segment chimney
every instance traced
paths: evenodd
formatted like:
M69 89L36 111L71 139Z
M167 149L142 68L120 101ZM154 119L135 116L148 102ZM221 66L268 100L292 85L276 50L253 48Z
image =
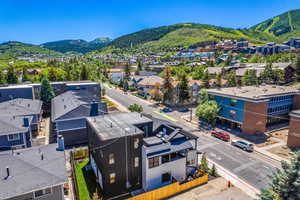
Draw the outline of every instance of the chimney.
M25 117L23 119L23 127L29 127L29 118Z
M62 135L58 135L57 142L58 146L56 150L59 151L64 151L65 150L64 139Z
M90 106L90 116L98 116L98 103L94 101L93 101Z

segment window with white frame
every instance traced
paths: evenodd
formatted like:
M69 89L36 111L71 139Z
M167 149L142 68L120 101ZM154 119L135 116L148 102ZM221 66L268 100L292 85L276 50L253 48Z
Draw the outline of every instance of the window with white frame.
M109 164L114 164L115 163L114 154L115 153L110 153L109 156Z
M8 141L12 141L19 140L20 139L20 135L18 134L10 134L12 135L8 135Z
M139 138L135 138L134 141L134 147L136 150L139 146Z
M111 184L115 183L116 179L116 173L110 173L110 184Z
M48 195L52 193L52 188L47 188L45 189L39 190L34 192L34 198L38 198L43 196Z
M135 168L139 166L139 157L135 157L134 162L134 166Z

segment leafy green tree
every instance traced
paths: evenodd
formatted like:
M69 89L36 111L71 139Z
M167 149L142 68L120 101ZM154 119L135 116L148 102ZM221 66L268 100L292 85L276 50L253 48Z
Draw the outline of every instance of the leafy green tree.
M295 60L294 65L294 66L296 70L296 77L299 82L300 80L300 55L298 55Z
M208 162L206 157L206 153L203 153L201 160L200 167L201 170L207 173L208 172L209 172Z
M260 196L260 200L271 200L275 199L282 200L293 200L300 199L300 152L296 152L293 156L290 163L283 161L281 164L282 168L281 170L277 169L276 173L274 173L272 177L272 181L267 189L263 190Z
M221 88L222 86L222 74L220 73L218 73L216 78L217 82L217 87Z
M227 85L230 87L235 87L237 84L237 80L236 73L233 71L232 71L228 73L226 77L227 81Z
M134 112L139 112L139 113L143 112L143 107L141 105L135 104L133 104L129 106L128 109L129 111Z
M202 103L197 106L196 113L197 117L202 118L208 121L208 123L212 124L213 126L216 122L216 120L219 110L218 104L214 101L207 101L203 103Z
M200 66L195 67L193 71L192 72L192 76L193 80L201 80L203 78L205 70L206 70L205 66L202 65Z
M143 65L141 61L142 60L138 60L138 63L137 68L135 74L138 75L139 75L140 71L144 70L143 69Z
M274 77L273 78L274 83L279 84L284 83L285 81L285 74L284 70L280 69L274 69L273 72Z
M3 71L0 69L0 85L3 84L7 83L6 82Z
M18 78L16 73L13 67L11 65L8 69L8 71L6 75L6 82L9 84L17 84L18 82Z
M250 69L248 70L246 70L246 71L243 77L242 76L242 81L244 85L250 86L252 85L256 85L258 81L258 79L256 75L256 70Z
M84 63L81 68L80 79L81 80L88 80L89 78L89 73L86 65Z
M178 89L178 99L180 104L182 104L190 98L189 92L188 79L186 73L182 73L180 76L180 80L178 86L177 85Z
M25 82L30 81L28 74L25 67L24 69L23 67L22 72L22 82Z
M166 67L164 71L164 81L162 86L163 90L163 102L164 104L170 102L172 102L173 98L173 92L174 88L172 84L172 80L171 71L169 67Z
M274 82L274 72L272 67L272 63L268 63L265 68L263 72L260 75L260 79L261 77L262 82L269 84L275 83Z
M41 100L43 103L43 110L47 113L51 112L50 111L51 105L51 101L55 96L54 91L48 79L44 77L42 81L41 90L40 94Z
M57 81L56 71L55 71L54 67L49 67L48 72L48 77L49 81L54 82L52 81Z
M202 80L203 82L203 87L205 88L209 88L210 86L210 79L208 70L207 69L204 73Z
M202 104L208 101L209 101L209 97L208 93L206 89L201 89L199 93L199 103Z

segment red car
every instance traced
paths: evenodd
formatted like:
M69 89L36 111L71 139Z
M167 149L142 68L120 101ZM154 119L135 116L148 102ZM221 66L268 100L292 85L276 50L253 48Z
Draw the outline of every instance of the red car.
M224 141L229 141L230 139L230 135L228 133L220 131L211 131L211 135Z

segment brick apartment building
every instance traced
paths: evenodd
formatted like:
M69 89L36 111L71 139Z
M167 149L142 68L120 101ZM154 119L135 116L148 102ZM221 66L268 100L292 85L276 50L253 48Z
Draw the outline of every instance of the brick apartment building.
M289 114L291 110L300 108L300 91L292 87L271 85L261 85L259 86L234 87L217 89L209 89L208 92L212 99L216 101L220 108L217 121L217 126L241 132L245 134L252 135L257 133L261 133L283 126L287 126L289 121Z
M287 142L287 146L292 147L300 147L300 110L295 110L290 113L290 119L289 130Z

